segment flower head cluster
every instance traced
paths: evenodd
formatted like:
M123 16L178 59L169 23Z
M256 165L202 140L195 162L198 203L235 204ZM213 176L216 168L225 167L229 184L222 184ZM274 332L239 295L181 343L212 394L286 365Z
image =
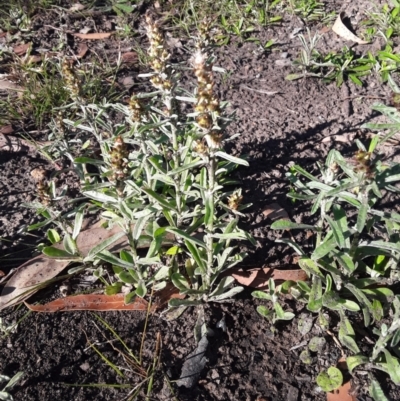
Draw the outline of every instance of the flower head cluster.
M64 61L62 65L62 73L65 83L65 87L70 93L71 98L75 101L79 99L80 95L80 86L79 81L69 61L65 60Z
M150 66L156 74L151 79L153 86L158 89L169 90L172 88L172 83L167 74L168 65L167 63L170 57L170 55L165 47L165 42L162 34L159 28L159 23L153 20L149 13L147 13L145 18L146 22L146 28L147 34L150 44L148 51L148 54L150 58Z
M47 171L40 167L31 171L31 175L32 177L35 181L36 182L37 194L40 201L44 206L49 206L51 203L51 198L49 189L49 185L46 182L46 172Z
M214 80L212 70L213 63L208 60L207 54L199 50L196 53L193 58L194 71L198 81L197 100L195 107L195 110L198 114L196 118L196 121L200 127L208 131L205 136L209 148L219 148L222 140L222 133L213 127L215 121L220 115L220 106L219 99L213 94Z
M140 122L145 114L145 110L143 105L139 98L135 95L132 95L130 99L128 105L129 110L130 108L132 119L132 121L136 122Z
M238 210L239 207L243 199L242 193L241 189L240 189L233 192L232 195L229 196L228 201L228 207L232 210Z
M127 162L128 154L128 149L121 136L117 136L114 141L113 149L110 153L110 159L112 171L112 180L116 181L117 183L121 181L126 177L127 173L127 168L128 160Z

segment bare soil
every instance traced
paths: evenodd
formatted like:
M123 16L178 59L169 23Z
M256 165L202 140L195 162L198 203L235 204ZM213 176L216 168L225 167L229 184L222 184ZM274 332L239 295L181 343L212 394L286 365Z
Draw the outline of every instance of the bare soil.
M274 242L277 234L270 229L270 222L262 213L268 204L278 202L296 222L308 222L307 205L290 202L286 196L290 188L284 174L294 162L315 173L316 161L323 161L329 150L335 147L350 156L354 150L354 139L358 138L365 143L369 137L369 132L361 128L362 124L380 119L370 108L377 101L388 103L391 91L374 76L367 78L361 88L347 80L340 88L312 78L291 82L284 79L294 68L281 61L297 59L301 42L291 34L298 28L305 28L300 19L287 15L279 26L268 27L254 34L263 42L275 37L277 45L275 52L263 51L257 44L233 39L229 45L217 49L218 64L230 73L219 78L217 90L221 98L231 101L231 110L236 112L236 120L229 128L230 132L241 134L229 149L233 154L249 156L250 168L239 168L235 174L242 184L245 201L253 203L242 225L257 239L257 247L246 249L250 254L243 267L283 266L291 263L293 255L287 248ZM326 395L318 390L314 380L320 369L336 363L341 354L331 336L326 335L327 343L321 355L314 354L313 364L307 365L299 360L304 341L319 333L316 327L304 337L297 330L298 316L291 322L278 324L274 333L254 309L259 304L250 297L251 289L240 294L233 303L206 305L206 322L213 331L206 354L207 363L196 386L190 390L178 386L173 382L179 378L184 360L196 347L193 330L197 317L196 309L189 309L177 321L167 322L157 314L151 315L146 333L144 356L146 366L151 365L158 332L161 336L160 368L155 378L152 400L257 401L297 401L326 400ZM123 400L130 390L80 386L91 384L138 384L141 379L135 372L123 371L125 378L118 376L89 345L89 341L119 367L127 365L103 335L113 338L91 313L87 312L50 313L31 314L23 320L14 333L1 339L0 373L11 376L20 370L26 374L12 392L16 401L59 400ZM34 199L36 189L29 172L40 165L50 171L53 167L36 152L0 154L0 202L2 270L6 273L33 255L31 246L44 240L41 232L29 234L23 228L39 220L34 212L23 207L22 203ZM75 31L94 21L99 31L110 31L116 18L110 13L102 13L72 20L53 11L43 10L36 16L34 48L53 47L58 40L57 28L62 26ZM100 314L118 333L132 350L138 354L146 315L139 312L111 312ZM361 54L384 45L378 39L370 45L358 46L345 42L319 24L310 25L312 34L318 31L324 35L318 47L327 51L341 49L344 44L351 45L355 52ZM133 42L128 39L108 39L103 41L87 43L91 51L116 56L120 48L132 50ZM337 12L344 11L356 22L361 19L361 9L371 6L368 1L357 2L357 7L346 1L331 1L328 6ZM353 383L354 393L359 401L369 401L363 376L356 376ZM378 375L386 394L393 400L400 399L400 391L383 375ZM27 311L23 305L20 309L2 311L1 316L6 323L16 321ZM135 81L139 66L133 65L122 70L118 80L121 85L130 77ZM300 314L304 307L287 298L284 309ZM399 209L396 199L384 199L384 206ZM78 48L80 40L71 37L69 44L73 52ZM222 316L226 321L226 332L216 327ZM180 47L175 47L175 57L188 57ZM396 159L398 150L387 147L387 155ZM144 4L133 26L138 27L140 16L149 5ZM24 127L16 126L14 135L22 134ZM49 296L48 291L36 295L43 299ZM46 134L39 134L38 138L46 140ZM65 1L66 9L73 3Z

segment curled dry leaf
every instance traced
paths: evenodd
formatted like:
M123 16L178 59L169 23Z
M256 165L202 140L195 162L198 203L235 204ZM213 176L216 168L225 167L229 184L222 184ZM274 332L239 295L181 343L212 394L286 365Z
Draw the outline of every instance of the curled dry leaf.
M254 288L260 289L260 290L268 288L268 282L270 278L271 278L277 281L284 281L288 280L295 281L305 281L308 279L307 275L304 270L300 269L287 270L283 270L272 268L260 268L245 270L238 268L230 270L230 274L242 285L248 286Z
M88 33L84 34L78 33L71 33L72 35L81 39L96 40L109 38L114 32L111 32L107 33Z
M339 36L346 40L355 42L359 44L367 44L368 42L363 40L359 38L348 29L344 24L342 20L343 16L344 18L344 13L340 13L337 18L332 28L333 32L334 32Z
M85 294L83 295L78 295L61 298L43 305L32 305L25 302L25 305L31 310L37 312L50 312L69 311L86 310L101 311L120 310L143 311L147 311L148 307L148 302L140 297L136 297L132 303L125 304L123 294L110 295L96 294ZM155 311L155 306L152 306L150 310Z
M39 285L53 278L68 266L69 261L59 261L42 256L38 256L21 265L3 289L0 299L0 310L13 305L19 304L38 290L38 285Z

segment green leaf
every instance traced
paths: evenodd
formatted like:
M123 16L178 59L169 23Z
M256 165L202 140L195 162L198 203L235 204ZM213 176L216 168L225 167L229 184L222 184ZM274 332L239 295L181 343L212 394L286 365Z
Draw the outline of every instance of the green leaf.
M134 284L138 282L138 280L128 271L124 270L118 274L119 279L124 283L129 284Z
M178 212L175 206L166 200L164 196L157 194L156 192L149 188L142 188L140 189L144 192L157 202L163 207L167 209L168 210L172 210L178 213Z
M184 306L188 307L189 306L196 306L201 304L201 301L199 300L193 300L187 299L189 300L181 299L174 298L169 300L168 305L171 307L175 307Z
M129 269L133 267L131 263L128 263L119 258L115 256L110 252L106 250L100 251L102 252L97 253L97 257L107 262L120 267L124 268Z
M303 364L310 365L313 361L313 360L310 354L308 349L305 349L300 353L299 358Z
M223 294L217 295L210 297L210 301L218 302L223 300L225 299L229 299L236 295L244 290L244 288L239 286L238 286L232 288Z
M386 363L377 363L377 365L387 372L390 376L392 380L396 385L400 385L400 367L399 360L391 355L389 351L384 348L383 350L382 350L385 355Z
M322 259L325 256L334 249L335 249L337 244L336 243L335 237L333 236L332 231L329 231L326 236L322 243L315 249L311 256L311 259L316 260Z
M209 227L213 224L215 211L214 209L213 194L209 192L206 192L205 195L205 202L204 200L205 206L205 213L204 222L207 227Z
M118 202L116 198L110 196L100 192L96 191L83 191L82 194L87 197L94 200L101 202L110 203L116 203Z
M12 396L8 392L2 391L0 391L0 400L5 401L12 401L14 400Z
M172 170L168 172L168 176L173 176L181 173L187 170L196 168L204 164L204 161L200 159L197 159L196 161L186 164L178 168Z
M206 248L206 244L202 241L193 236L190 235L185 232L184 231L174 227L167 227L166 230L167 231L174 234L175 235L195 245L197 245L203 248Z
M47 232L47 236L51 243L54 244L55 244L61 241L60 235L58 233L55 229L49 229Z
M110 285L106 285L105 292L106 295L113 295L118 294L121 290L123 283L119 282L117 282Z
M64 249L69 253L73 255L76 255L78 252L75 241L72 238L67 232L64 236L63 243Z
M233 156L221 151L217 151L215 154L215 156L220 157L233 163L236 164L247 166L249 166L249 164L246 160L236 157Z
M182 274L178 273L174 273L171 277L172 282L175 286L177 288L181 291L183 291L190 288L190 287L186 279Z
M276 221L271 224L271 229L277 230L296 229L306 229L318 231L319 229L320 228L311 225L295 223L290 221L286 219L281 219Z
M100 159L95 159L87 157L76 157L73 162L79 164L86 164L103 165L104 163L104 161Z
M322 301L323 305L329 309L334 310L340 310L342 309L342 305L340 301L339 294L338 296L337 292L331 291L326 291L322 297Z
M119 239L126 235L122 231L102 241L90 250L84 260L85 262L90 260L96 256L97 254L110 246Z
M335 367L330 366L327 371L321 371L316 379L317 384L323 391L329 392L339 388L343 383L343 376L340 370Z
M256 307L256 309L259 314L263 317L268 319L270 318L272 313L266 306L260 305Z
M54 259L65 260L76 261L80 261L81 257L73 255L64 250L52 247L44 247L42 250L43 254L44 254L49 257Z
M389 400L385 395L378 381L375 380L371 374L369 374L370 378L369 394L374 400L375 401L389 401Z
M188 249L188 250L195 261L197 265L200 269L203 275L204 274L206 273L206 263L203 259L200 253L200 251L196 246L195 244L190 241L186 240L184 240L185 244Z
M293 319L295 315L293 313L289 312L285 312L281 306L278 302L275 302L274 305L274 309L278 319L281 320L291 320Z
M312 328L313 326L313 320L311 316L304 314L302 314L298 322L298 328L299 332L303 335L307 334Z
M349 370L350 373L352 373L355 368L360 365L363 364L369 363L369 358L361 354L357 354L357 355L347 357L346 360L347 366Z
M362 195L362 201L361 206L358 212L357 217L356 230L357 228L358 233L362 233L363 230L365 226L367 218L367 214L369 206L368 203L368 198L365 194L363 197Z
M84 215L83 212L79 211L78 211L75 216L74 226L73 230L72 239L75 241L80 232L82 227L83 219Z
M254 291L250 294L255 298L269 300L270 302L271 298L271 295L263 291L261 291L257 290L259 291Z
M355 271L356 267L354 264L353 259L345 252L339 251L335 249L331 251L333 256L334 256L337 261L349 274L349 275L353 273Z
M321 272L316 262L311 259L307 257L300 257L298 261L299 266L310 276L315 275L324 280L325 278L324 274Z
M140 280L135 291L136 294L141 298L142 298L146 295L147 291L147 289L144 281L142 280Z
M323 349L326 343L326 341L324 337L322 337L314 336L310 341L308 345L308 348L313 352L321 352Z
M211 297L222 294L225 291L235 282L235 279L233 277L229 276L221 279L216 288L210 293L210 297Z
M320 278L314 275L313 274L312 281L313 281L310 294L309 295L309 301L308 299L307 309L312 312L318 312L322 307L323 302L322 301L322 283Z

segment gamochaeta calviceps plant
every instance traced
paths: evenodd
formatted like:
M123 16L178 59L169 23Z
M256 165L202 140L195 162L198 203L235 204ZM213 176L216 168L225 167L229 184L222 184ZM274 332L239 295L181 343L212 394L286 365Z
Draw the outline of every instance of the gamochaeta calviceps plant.
M338 316L338 339L346 351L348 367L351 373L358 366L364 364L388 373L395 384L400 384L399 344L400 340L400 296L395 292L399 282L400 232L400 214L390 209L382 209L383 199L399 199L400 164L385 160L379 151L392 136L399 131L400 113L394 108L381 105L376 107L396 123L377 126L369 123L368 128L391 129L390 133L373 136L367 148L357 139L358 149L351 158L346 158L337 150L330 150L324 165L319 164L319 173L315 175L309 173L299 165L295 165L287 175L295 189L288 196L300 200L312 202L311 214L320 213L315 225L297 224L283 219L272 224L272 229L305 229L315 232L315 245L310 255L301 246L289 239L279 239L292 246L299 255L299 265L309 276L309 282L286 282L285 286L295 298L305 303L308 310L319 315L319 323L322 328L329 328L324 312L331 311ZM366 330L357 330L360 320L368 330L368 337L373 346L367 348L362 341Z
M233 241L252 238L237 226L243 208L241 191L233 186L228 174L239 165L248 166L247 161L224 152L224 144L234 138L226 135L226 128L230 120L225 112L225 106L214 93L214 74L217 70L211 44L211 27L209 21L203 22L195 39L196 49L191 61L197 81L194 95L180 88L179 66L173 65L158 22L148 13L145 20L149 44L148 53L151 71L139 77L149 79L154 91L132 94L128 105L110 103L105 101L101 104L86 104L80 99L78 121L63 120L68 124L85 133L87 138L96 140L97 151L83 149L81 154L72 159L82 183L82 194L98 207L109 226L120 225L121 232L97 245L86 256L82 256L74 244L74 238L66 232L66 251L71 252L85 264L98 265L102 261L111 263L118 280L107 287L109 293L118 292L123 285L132 287L126 301L137 295L143 297L150 288L161 289L170 279L188 299L170 301L171 307L194 305L207 301L220 301L240 292L241 287L232 287L233 280L230 276L217 280L221 273L241 261L245 255L238 251ZM112 253L106 248L125 235L130 246L117 253ZM112 123L114 113L123 113L125 121L119 124ZM182 103L192 104L194 109L183 113ZM52 256L53 248L44 248L47 254ZM88 169L91 163L96 169ZM98 268L97 275L103 274Z

